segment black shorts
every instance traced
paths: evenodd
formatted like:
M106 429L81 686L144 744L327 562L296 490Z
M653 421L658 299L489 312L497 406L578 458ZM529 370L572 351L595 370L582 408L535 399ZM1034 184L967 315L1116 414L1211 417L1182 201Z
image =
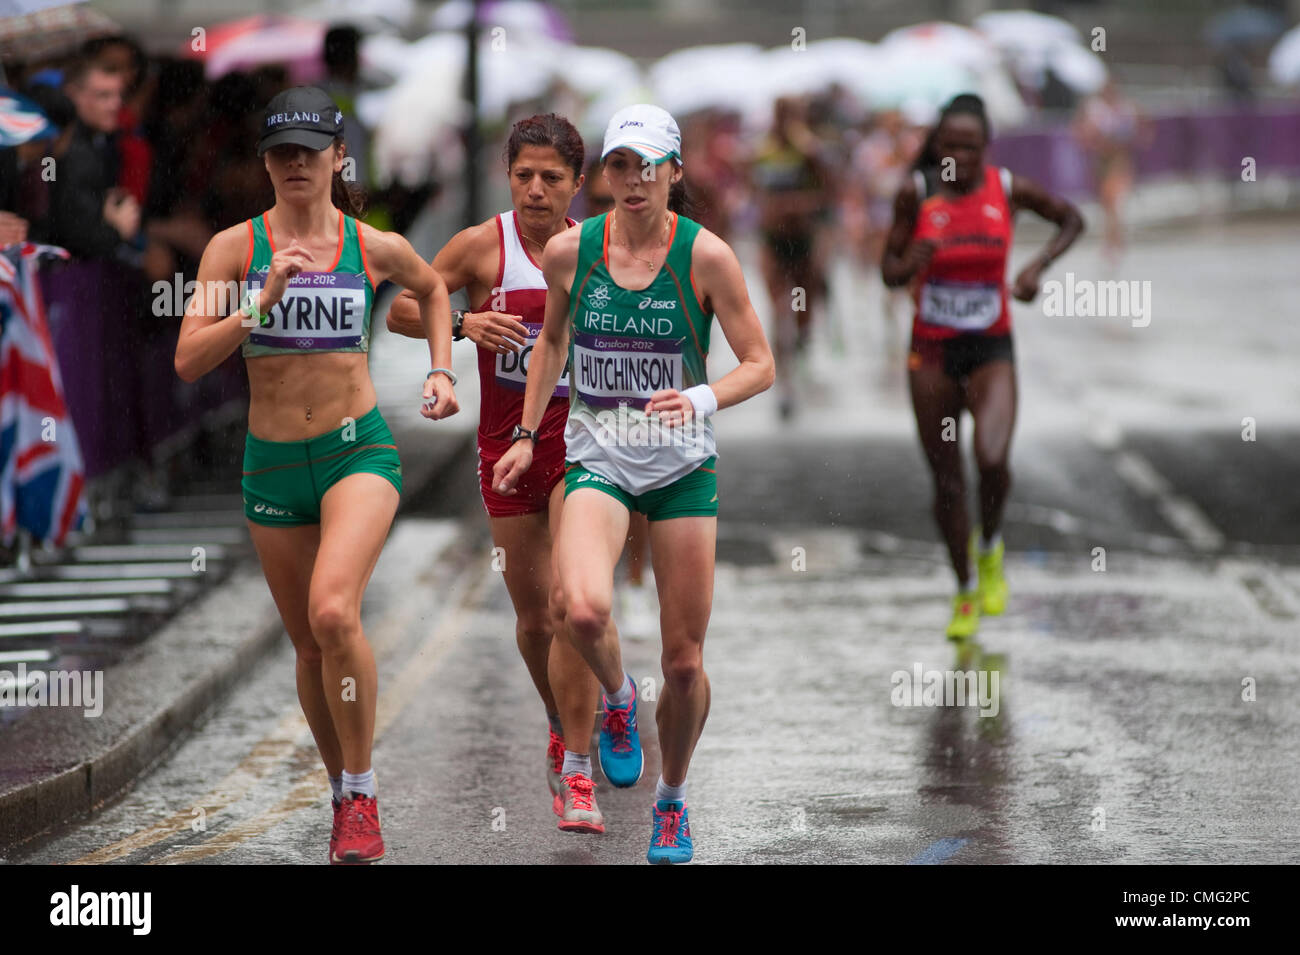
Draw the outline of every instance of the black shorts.
M784 231L776 232L764 230L762 234L763 241L771 250L780 265L787 269L791 269L808 266L811 262L813 251L813 237L811 233L788 233Z
M958 381L968 377L972 371L984 364L996 360L1014 361L1014 350L1011 335L962 334L944 339L912 339L908 368L914 371L924 365L940 365L947 376Z

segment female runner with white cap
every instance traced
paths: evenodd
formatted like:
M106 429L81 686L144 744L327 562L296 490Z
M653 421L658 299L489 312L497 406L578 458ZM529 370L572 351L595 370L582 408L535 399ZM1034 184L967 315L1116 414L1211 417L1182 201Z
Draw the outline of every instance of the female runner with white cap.
M711 609L718 505L715 440L710 415L769 388L775 376L772 354L750 302L739 261L725 241L669 207L683 201L680 133L671 115L656 106L641 104L618 111L608 124L601 157L615 208L549 240L541 263L548 288L544 323L532 356L521 427L536 430L570 351L570 408L566 431L566 499L553 558L562 594L556 616L605 689L599 758L606 776L614 786L632 786L644 764L636 728L636 685L623 669L618 638L609 630L614 568L626 539L630 512L643 512L650 522L652 560L661 607L664 683L656 711L663 764L652 812L650 862L688 862L693 854L685 791L687 768L709 710L710 688L702 663L702 646ZM707 382L706 363L712 319L715 314L740 364L711 387ZM499 493L510 494L533 460L532 441L520 440L496 463L493 478ZM565 739L580 739L591 728L565 725ZM592 785L567 775L563 786Z

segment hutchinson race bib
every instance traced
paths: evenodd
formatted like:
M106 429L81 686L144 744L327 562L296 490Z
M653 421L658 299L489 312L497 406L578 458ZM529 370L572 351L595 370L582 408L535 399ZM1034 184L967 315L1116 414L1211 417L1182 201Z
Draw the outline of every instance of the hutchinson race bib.
M643 405L655 392L665 389L684 390L682 342L663 339L645 339L574 332L571 372L571 383L581 400L592 406L613 408L622 404Z
M273 306L261 325L250 332L249 343L279 348L336 350L362 347L364 343L366 308L365 275L329 272L302 272L291 279L281 300ZM265 274L249 273L247 288L256 293L264 284Z
M526 390L526 375L531 354L542 328L542 323L521 322L527 328L526 345L517 352L507 352L503 354L497 354L495 364L495 378L498 385L511 390L522 392ZM553 393L553 397L567 398L569 394L569 368L567 364Z
M941 325L965 331L976 331L988 328L996 322L1002 310L1002 291L999 285L929 280L922 287L920 297L920 316L922 321L930 324Z

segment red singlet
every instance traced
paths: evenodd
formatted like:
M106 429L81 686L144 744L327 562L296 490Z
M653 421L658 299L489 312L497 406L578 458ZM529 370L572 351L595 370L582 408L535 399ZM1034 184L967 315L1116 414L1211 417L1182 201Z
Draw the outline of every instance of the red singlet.
M1010 201L1011 172L1003 168L985 165L983 183L966 196L925 196L924 182L918 182L919 211L911 240L930 240L937 246L926 270L915 277L913 293L916 307L912 338L922 340L948 339L961 334L1010 335L1011 323L1005 275L1012 236Z
M531 467L518 483L515 495L503 496L491 488L493 467L510 446L510 434L522 419L528 362L543 323L547 290L542 271L525 246L513 210L496 216L500 253L497 279L491 294L473 311L494 311L519 316L528 330L527 343L520 351L498 354L481 346L478 351L481 399L478 437L480 486L485 508L491 517L507 517L535 513L547 509L551 489L562 479L565 455L564 429L569 412L567 367L545 410ZM565 218L568 225L576 225L576 220Z

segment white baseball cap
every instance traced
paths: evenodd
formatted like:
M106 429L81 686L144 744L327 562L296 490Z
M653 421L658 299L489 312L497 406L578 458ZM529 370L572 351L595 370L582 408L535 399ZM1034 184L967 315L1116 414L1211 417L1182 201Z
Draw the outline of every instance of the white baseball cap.
M678 125L668 112L657 106L649 104L637 104L620 109L608 123L601 155L602 159L616 149L625 147L634 151L643 158L656 165L674 156L681 163L681 140Z

